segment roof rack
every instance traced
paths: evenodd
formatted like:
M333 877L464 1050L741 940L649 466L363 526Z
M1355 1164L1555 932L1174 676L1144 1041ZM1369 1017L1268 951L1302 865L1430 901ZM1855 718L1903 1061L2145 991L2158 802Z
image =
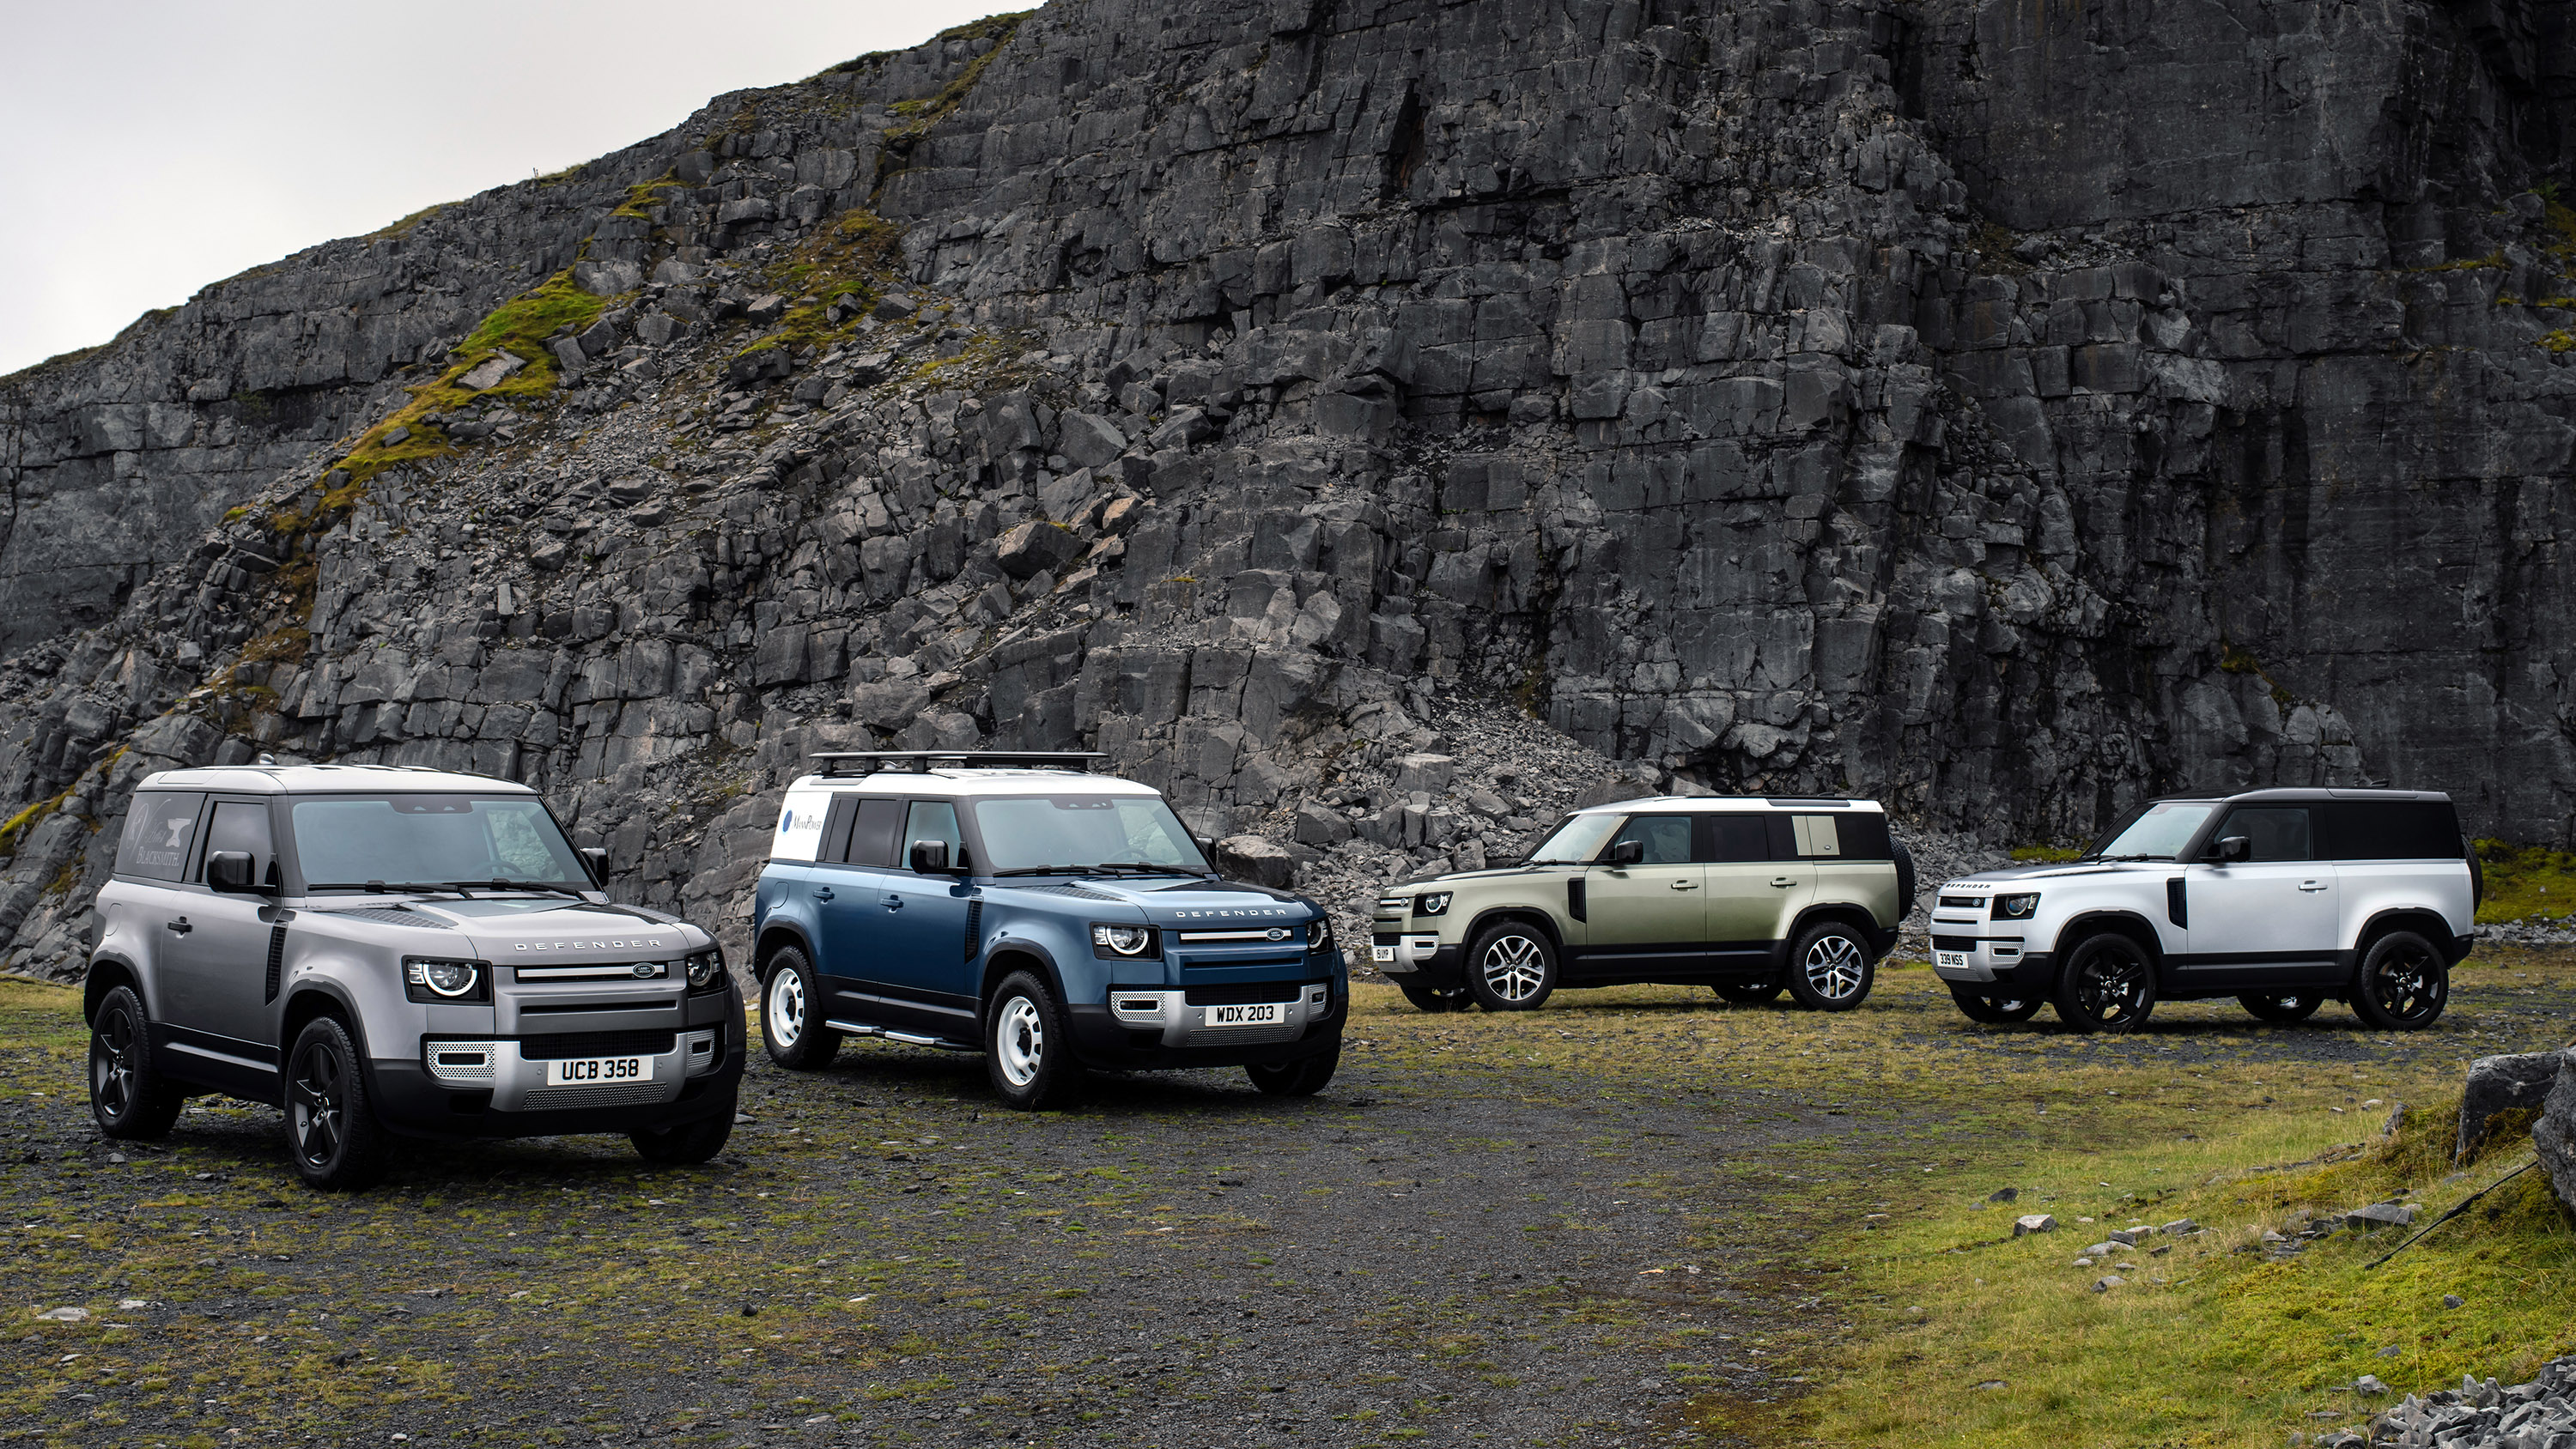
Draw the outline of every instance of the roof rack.
M1109 758L1102 752L1081 752L935 751L821 752L808 757L820 763L825 777L861 776L886 771L908 768L915 773L928 773L937 765L982 769L1020 768L1065 770L1078 773L1088 772L1092 762Z

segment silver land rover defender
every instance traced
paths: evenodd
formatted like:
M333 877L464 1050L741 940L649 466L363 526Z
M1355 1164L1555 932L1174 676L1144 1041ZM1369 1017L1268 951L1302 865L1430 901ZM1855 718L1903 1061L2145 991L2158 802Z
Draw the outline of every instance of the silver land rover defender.
M155 1138L171 1130L185 1097L215 1092L283 1107L290 1157L307 1184L326 1189L362 1188L384 1169L389 1135L460 1138L624 1132L650 1161L702 1163L724 1146L735 1114L745 1032L743 1001L708 933L657 911L611 904L598 886L605 852L575 850L538 795L521 783L414 768L264 765L159 772L142 780L127 815L113 876L95 901L101 927L85 988L92 1112L109 1137Z

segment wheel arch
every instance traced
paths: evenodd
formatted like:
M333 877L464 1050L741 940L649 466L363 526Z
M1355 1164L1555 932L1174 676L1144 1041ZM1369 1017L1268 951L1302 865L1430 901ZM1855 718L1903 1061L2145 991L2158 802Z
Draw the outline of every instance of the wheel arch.
M142 1002L148 1017L154 1014L138 968L121 956L103 953L89 962L83 987L83 1017L85 1026L94 1022L97 1009L104 997L119 986L131 987Z
M1462 954L1470 950L1478 937L1493 926L1507 922L1514 922L1535 927L1547 940L1551 950L1558 953L1561 965L1565 946L1564 940L1553 919L1544 910L1524 905L1502 905L1487 908L1473 917L1459 939Z
M1064 981L1051 953L1036 943L1019 938L1008 938L995 944L986 951L977 991L977 1015L980 1023L989 1011L992 999L1003 980L1018 971L1031 971L1055 993L1059 1008L1067 1005Z
M295 986L285 1000L280 1013L280 1034L277 1044L281 1081L290 1066L289 1059L297 1035L315 1018L325 1015L337 1016L357 1047L363 1068L369 1072L372 1086L372 1057L365 1031L362 1011L333 983L326 981L308 981Z
M2456 937L2448 921L2430 907L2404 906L2385 909L2371 916L2355 936L2352 959L2355 972L2379 939L2395 931L2410 930L2425 938L2447 967L2457 964L2467 954L2458 950Z
M2061 964L2073 949L2090 936L2108 931L2128 937L2144 951L2157 974L2159 988L2166 984L2163 979L2167 968L2160 938L2153 924L2143 915L2128 910L2093 910L2074 916L2060 926L2051 944L2051 958Z
M754 984L765 987L771 961L780 949L792 945L804 953L808 961L819 969L819 958L812 941L800 925L788 920L774 920L763 926L753 945L751 972Z
M1773 958L1775 977L1785 972L1796 942L1815 926L1830 922L1844 925L1858 932L1873 965L1885 956L1874 946L1874 938L1887 932L1874 919L1867 908L1851 902L1825 902L1807 906L1794 918L1785 936L1774 945Z

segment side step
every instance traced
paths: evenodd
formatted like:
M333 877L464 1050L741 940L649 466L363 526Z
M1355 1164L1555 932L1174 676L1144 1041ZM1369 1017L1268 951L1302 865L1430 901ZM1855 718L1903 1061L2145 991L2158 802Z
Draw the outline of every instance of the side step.
M981 1052L980 1046L927 1035L841 1020L828 1020L824 1023L828 1028L851 1035L876 1037L905 1044L961 1052Z

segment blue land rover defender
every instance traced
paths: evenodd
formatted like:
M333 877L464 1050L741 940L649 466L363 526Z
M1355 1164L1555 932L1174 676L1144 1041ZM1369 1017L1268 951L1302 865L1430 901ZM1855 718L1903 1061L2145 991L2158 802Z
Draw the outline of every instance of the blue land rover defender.
M829 1061L846 1035L984 1053L995 1092L1016 1108L1056 1105L1077 1090L1085 1071L1242 1066L1263 1093L1306 1096L1323 1088L1336 1070L1348 994L1347 971L1324 910L1306 897L1217 878L1204 849L1154 788L1088 772L1095 755L968 752L870 752L815 755L819 770L789 788L753 908L754 959L767 1052L784 1067L812 1070Z

